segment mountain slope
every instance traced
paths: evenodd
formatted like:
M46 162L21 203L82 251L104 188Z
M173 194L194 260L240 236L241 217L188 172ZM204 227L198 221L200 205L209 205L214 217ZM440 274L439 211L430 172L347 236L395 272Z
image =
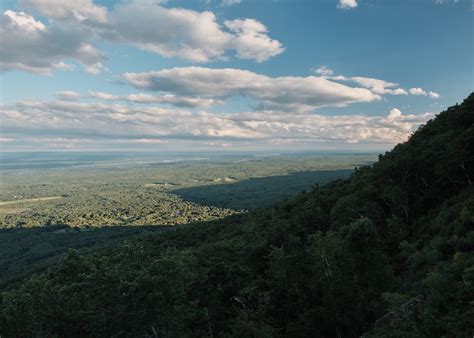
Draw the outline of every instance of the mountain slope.
M264 210L215 222L198 224L173 232L128 242L100 254L81 256L74 252L46 273L32 277L21 284L2 292L0 298L0 334L7 336L192 336L285 337L428 336L470 337L473 333L474 233L474 93L460 105L453 106L419 129L409 140L383 155L376 164L358 169L347 181L340 180L304 193L289 201Z

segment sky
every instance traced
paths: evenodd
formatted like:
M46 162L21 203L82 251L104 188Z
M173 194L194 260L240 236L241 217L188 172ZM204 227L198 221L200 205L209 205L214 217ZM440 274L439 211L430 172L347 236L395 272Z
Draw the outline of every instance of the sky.
M469 0L165 0L96 1L91 0L2 0L1 4L0 29L0 151L187 151L338 151L361 152L384 151L407 139L413 131L445 108L463 100L474 89L473 26L474 4Z

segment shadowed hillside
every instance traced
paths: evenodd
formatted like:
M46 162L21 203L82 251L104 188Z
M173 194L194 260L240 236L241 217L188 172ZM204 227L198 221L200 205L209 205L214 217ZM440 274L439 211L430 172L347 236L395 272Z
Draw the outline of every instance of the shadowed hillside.
M162 226L146 226L142 227L132 226L87 227L87 228L70 227L66 225L56 225L34 228L22 228L0 229L0 287L5 284L30 275L35 271L41 271L64 255L69 248L89 252L105 248L123 240L152 232L164 232L173 228Z
M185 188L174 190L173 193L189 201L223 208L242 209L253 209L270 206L275 203L282 200L293 196L300 192L310 189L315 184L325 184L335 179L343 178L347 178L353 170L326 170L322 171L311 171L291 173L289 175L254 178L234 183L220 184Z

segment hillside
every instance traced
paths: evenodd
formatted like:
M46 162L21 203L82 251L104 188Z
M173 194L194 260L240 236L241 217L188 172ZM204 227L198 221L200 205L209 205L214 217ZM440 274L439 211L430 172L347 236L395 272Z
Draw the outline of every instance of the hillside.
M216 221L197 224L168 233L150 235L95 254L80 255L73 251L62 261L45 272L2 291L0 295L0 335L7 337L93 336L216 337L393 337L472 337L474 330L474 253L474 92L461 104L449 108L415 132L410 139L380 157L375 165L358 168L348 180L339 180L313 189L274 207Z

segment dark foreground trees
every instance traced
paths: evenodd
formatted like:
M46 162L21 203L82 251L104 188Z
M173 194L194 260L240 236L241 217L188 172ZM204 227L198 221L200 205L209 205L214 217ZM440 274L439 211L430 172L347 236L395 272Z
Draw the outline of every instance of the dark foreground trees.
M217 337L357 337L472 337L474 330L474 186L474 93L461 104L450 108L422 127L407 142L397 146L372 166L360 168L346 181L337 181L298 196L273 208L209 223L196 224L184 229L128 242L108 251L84 256L71 252L63 261L42 274L34 276L0 293L0 335L7 337L37 336L42 337L86 336Z

